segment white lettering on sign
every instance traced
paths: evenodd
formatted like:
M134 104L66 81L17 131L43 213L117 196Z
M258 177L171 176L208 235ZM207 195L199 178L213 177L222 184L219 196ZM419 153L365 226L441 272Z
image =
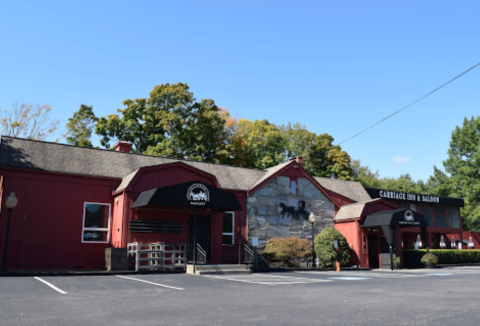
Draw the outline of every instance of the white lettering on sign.
M437 196L423 195L410 194L401 192L389 191L381 190L380 189L379 194L381 198L386 198L398 200L402 200L415 201L422 202L435 203L439 203L441 199Z
M189 200L191 205L201 206L205 206L207 201L209 201L210 197L208 189L202 184L198 183L190 186L187 192L186 197L187 195L187 200Z

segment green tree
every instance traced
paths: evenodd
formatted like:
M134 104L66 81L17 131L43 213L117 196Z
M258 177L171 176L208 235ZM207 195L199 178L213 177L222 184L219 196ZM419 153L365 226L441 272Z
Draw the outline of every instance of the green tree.
M442 190L448 190L451 196L464 198L465 202L465 206L462 210L462 217L464 228L473 230L480 231L480 116L469 119L465 118L461 127L458 125L452 133L447 160L443 161L446 173L449 177L448 179L438 172L431 181L436 182L442 186Z
M321 262L323 267L333 266L337 260L342 264L346 264L349 262L350 256L349 252L350 248L348 243L345 237L336 229L331 227L327 227L315 238L314 243L315 252L317 257ZM339 241L338 242L338 250L334 246L335 240Z
M333 145L334 138L326 133L318 135L307 130L305 126L298 123L293 124L289 123L280 127L284 145L284 160L298 156L305 158L305 169L311 174L315 176L331 177L333 175L335 178L343 180L352 180L352 170L350 164L350 156L337 145Z
M384 183L380 178L378 170L373 173L368 166L362 166L360 160L352 160L351 165L353 180L361 183L364 187L379 188L384 187Z
M95 115L93 111L93 107L81 104L80 109L72 115L74 116L68 119L66 139L68 144L85 147L93 147L91 140L92 133L94 129L96 123L98 119Z
M96 133L102 136L101 145L110 148L110 140L120 140L132 142L135 152L166 157L181 158L188 158L210 162L218 162L225 153L226 143L222 140L224 129L225 121L220 110L211 99L205 99L197 103L187 84L183 83L156 85L148 98L128 99L123 102L125 108L116 110L120 114L113 114L99 119L96 126Z

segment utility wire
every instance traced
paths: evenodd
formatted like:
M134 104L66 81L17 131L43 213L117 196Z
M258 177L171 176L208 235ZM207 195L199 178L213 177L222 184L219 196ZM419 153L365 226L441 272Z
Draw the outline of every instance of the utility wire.
M425 98L452 82L469 72L475 68L480 65L480 62L465 71L450 80L442 85L431 91L425 95L416 100L412 102L406 106L394 112L388 116L370 126L347 139L342 141L337 145L340 145L356 137L390 118L400 112L406 109Z

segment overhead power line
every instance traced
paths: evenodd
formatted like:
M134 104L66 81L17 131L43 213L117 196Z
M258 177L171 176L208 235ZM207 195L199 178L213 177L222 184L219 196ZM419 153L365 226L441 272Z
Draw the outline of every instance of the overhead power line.
M479 62L455 77L421 97L402 108L394 112L386 117L371 125L365 129L359 132L347 139L342 141L337 145L340 145L356 137L372 128L381 123L392 117L398 113L406 109L425 98L439 90L462 76L469 72L475 68L480 65L480 62Z

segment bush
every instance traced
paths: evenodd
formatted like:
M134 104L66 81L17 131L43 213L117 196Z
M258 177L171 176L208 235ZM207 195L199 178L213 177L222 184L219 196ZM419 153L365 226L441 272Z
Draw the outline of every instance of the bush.
M434 254L438 257L438 264L461 264L476 263L480 263L480 250L471 250L443 249L431 249L428 251ZM426 252L426 250L404 250L404 263L405 267L409 268L413 268L422 266L421 259Z
M262 255L265 260L269 263L277 261L278 262L282 262L288 266L298 266L298 261L303 259L310 258L312 255L311 245L306 239L302 239L293 237L287 237L289 238L273 239L269 240L265 249Z
M328 227L324 229L315 239L315 250L317 257L321 262L323 267L333 266L337 260L342 264L348 264L350 257L349 252L350 250L349 245L346 239L337 229ZM338 251L334 247L334 241L338 239Z
M421 259L421 262L426 265L428 264L432 264L432 265L436 266L438 262L438 257L434 254L430 252L427 252L429 253L424 254Z

